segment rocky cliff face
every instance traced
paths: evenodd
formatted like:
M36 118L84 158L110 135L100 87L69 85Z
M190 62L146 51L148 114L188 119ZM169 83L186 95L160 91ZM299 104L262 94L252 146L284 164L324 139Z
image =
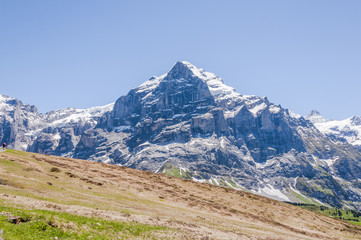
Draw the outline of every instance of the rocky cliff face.
M14 98L8 97L9 96L0 95L0 137L1 141L7 143L8 147L15 148L21 150L26 150L28 146L32 141L31 132L36 131L36 129L43 127L43 123L40 115L37 111L36 107L24 104L20 101Z
M113 104L102 107L96 107L88 109L74 109L70 108L62 110L54 111L44 114L38 113L36 107L24 104L20 101L14 98L0 95L0 137L1 141L7 143L8 147L20 150L26 150L40 153L58 155L71 156L83 133L87 130L92 128L96 125L99 118L106 112L110 112L112 108Z
M45 127L38 129L33 142L28 146L28 150L33 152L65 156L72 156L76 147L85 131L93 128L98 123L98 119L106 112L110 112L114 104L111 104L106 106L89 108L90 109L76 109L70 108L62 110L54 111L42 115L42 119Z
M153 77L117 100L113 106L82 110L70 109L45 114L31 113L40 119L33 130L25 130L24 136L29 136L28 149L32 151L99 161L178 176L198 181L240 189L247 189L253 192L280 200L314 203L322 202L334 206L347 206L361 209L361 152L346 141L336 141L330 136L319 131L311 121L277 105L270 103L267 98L238 94L233 88L226 86L220 78L213 74L197 68L188 62L177 62L169 72L159 77ZM4 122L3 129L13 129Z

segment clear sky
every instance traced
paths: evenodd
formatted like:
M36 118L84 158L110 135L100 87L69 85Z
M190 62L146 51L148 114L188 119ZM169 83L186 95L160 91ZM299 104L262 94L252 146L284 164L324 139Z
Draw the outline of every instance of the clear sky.
M282 0L215 1L209 0L156 1L116 0L0 0L0 93L18 98L25 103L36 105L41 112L70 107L83 108L108 104L115 100L154 75L158 76L168 71L177 60L185 60L216 74L242 94L249 94L268 97L270 101L304 115L316 108L327 118L340 119L361 114L361 0Z

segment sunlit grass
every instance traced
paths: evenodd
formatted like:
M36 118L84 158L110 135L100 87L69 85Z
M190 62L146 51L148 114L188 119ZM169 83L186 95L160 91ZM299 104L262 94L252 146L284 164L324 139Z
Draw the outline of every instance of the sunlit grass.
M80 216L67 213L44 210L28 210L5 206L1 203L0 208L0 229L3 233L1 237L5 239L17 239L21 240L32 239L103 239L129 239L138 238L156 239L157 233L161 233L167 231L172 231L171 229L160 226L154 226L130 222L126 222L105 220L100 218ZM18 224L11 222L11 219L15 217L20 220Z

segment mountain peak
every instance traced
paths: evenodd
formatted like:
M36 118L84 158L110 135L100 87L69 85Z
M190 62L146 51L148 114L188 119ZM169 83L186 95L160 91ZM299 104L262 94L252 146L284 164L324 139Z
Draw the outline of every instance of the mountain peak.
M354 116L350 118L350 122L351 121L353 125L361 125L361 117L357 116Z
M0 94L0 102L3 102L8 100L12 100L15 99L6 95Z
M202 76L201 70L196 67L192 64L186 61L178 61L171 69L167 74L168 75L164 78L168 80L175 79L188 79L195 76L199 77L203 77Z
M320 113L320 112L316 110L312 110L306 117L306 119L310 120L312 123L316 123L327 122L328 120L323 117Z
M318 110L311 110L311 111L308 115L308 117L317 117L315 116L319 117L317 116L322 116Z

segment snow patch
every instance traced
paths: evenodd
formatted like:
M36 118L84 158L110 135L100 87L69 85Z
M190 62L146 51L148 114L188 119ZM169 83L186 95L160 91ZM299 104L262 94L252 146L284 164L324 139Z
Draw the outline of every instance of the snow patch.
M334 164L337 159L321 159L319 160L323 161L330 167Z
M276 114L280 112L281 110L281 108L280 107L275 105L271 105L269 109L270 112L274 114Z
M259 112L260 112L266 109L267 108L267 104L266 103L262 103L258 105L256 105L252 108L249 109L250 112L255 116L257 116Z
M203 183L207 183L207 180L203 179L198 179L194 177L192 177L192 180L196 182Z
M226 148L225 144L226 142L224 138L225 137L222 137L220 142L221 148L225 149Z
M177 118L181 118L187 116L187 114L176 114L172 117L173 119Z
M30 131L24 134L25 136L36 137L41 133L42 129L38 129L36 130Z
M102 116L105 112L109 112L113 109L114 103L112 103L107 105L103 106L92 107L87 109L79 109L69 108L61 110L53 111L47 113L46 116L46 122L47 120L49 126L54 127L61 128L65 126L70 123L72 123L83 122L83 123L87 122L91 123L95 125L96 124L96 120L97 118Z
M60 140L61 139L61 135L58 133L54 135L53 138L55 140Z
M213 148L213 147L217 147L217 144L212 142L208 142L206 139L200 138L191 138L193 139L185 144L187 145L194 146L196 144L205 145L209 146Z
M210 180L210 182L212 182L213 183L214 182L218 187L220 185L217 179L217 178L212 177Z
M290 199L284 194L279 190L274 188L272 185L268 184L263 188L259 188L257 192L258 193L261 195L265 194L265 195L276 198L277 199L285 201L290 201Z
M233 100L241 97L241 95L235 91L235 89L231 87L226 85L221 78L210 72L206 72L204 69L195 67L195 66L190 63L186 61L181 61L181 63L185 65L193 74L195 76L201 79L207 84L212 95L215 97L217 101L233 101Z
M179 171L181 175L182 173L182 171L186 173L187 171L188 173L189 169L183 167L179 167Z
M293 118L297 118L298 119L302 117L302 115L296 113L290 110L289 111L289 115Z
M151 78L147 81L143 83L138 87L136 88L136 92L139 93L145 92L149 92L155 89L164 78L167 75L165 74L157 78L156 76L155 76Z
M132 129L131 126L117 126L119 127L115 127L114 126L113 131L117 132L121 132L126 131Z

